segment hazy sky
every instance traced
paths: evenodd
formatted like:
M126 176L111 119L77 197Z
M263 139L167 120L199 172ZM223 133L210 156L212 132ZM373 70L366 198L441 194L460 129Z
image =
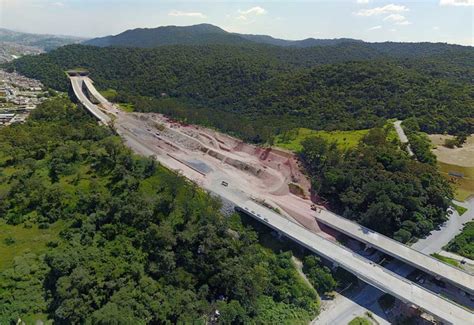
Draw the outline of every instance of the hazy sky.
M408 1L360 0L244 1L212 1L132 0L0 0L0 27L29 32L40 33L63 34L88 37L93 37L119 33L127 29L142 27L155 27L165 25L190 25L204 22L217 25L228 31L244 33L266 34L286 39L350 37L370 41L432 41L474 45L474 0L430 0Z

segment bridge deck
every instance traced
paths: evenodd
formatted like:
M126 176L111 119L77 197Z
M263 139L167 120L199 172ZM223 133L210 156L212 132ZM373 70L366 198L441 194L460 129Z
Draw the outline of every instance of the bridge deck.
M74 93L77 98L89 111L92 114L102 123L106 125L110 123L111 119L108 115L103 112L94 104L90 101L84 93L82 88L83 84L83 77L70 76L72 86Z
M241 210L255 219L284 234L291 239L317 254L322 256L333 262L354 274L362 280L378 288L383 291L391 294L405 302L409 302L451 324L474 324L474 316L471 312L456 304L440 296L435 294L412 282L392 272L377 264L370 261L351 251L339 244L330 241L310 231L263 207L252 201L247 201L242 203Z
M315 213L317 220L328 226L333 228L349 236L365 243L382 251L387 254L403 261L436 277L440 277L447 280L456 286L461 288L472 294L474 289L474 277L468 273L411 248L379 233L373 231L356 223L325 210Z
M97 90L93 85L91 79L87 78L84 78L84 83L87 88L92 96L93 96L101 103L109 103L109 101L101 94Z

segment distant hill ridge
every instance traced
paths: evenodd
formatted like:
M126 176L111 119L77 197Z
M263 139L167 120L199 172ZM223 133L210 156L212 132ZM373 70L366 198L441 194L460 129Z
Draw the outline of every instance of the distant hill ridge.
M305 48L303 47L321 46L331 46L338 45L342 43L363 43L365 41L348 38L324 39L319 39L309 38L301 40L288 40L276 38L266 35L240 34L236 34L246 39L254 42L278 46L294 47Z
M70 44L78 43L84 40L84 38L77 37L71 36L57 35L39 34L27 33L9 30L10 29L0 28L0 42L7 42L17 44L17 45L33 47L45 51L49 51L62 46Z
M235 44L254 44L256 43L288 47L330 46L348 42L361 43L364 41L346 38L336 39L318 39L310 38L296 41L280 39L265 35L260 35L231 33L211 24L200 24L189 26L165 26L154 28L139 28L125 31L117 35L102 37L89 40L83 44L104 47L108 46L127 47L135 47L150 48L168 45L191 45L224 44L228 45Z

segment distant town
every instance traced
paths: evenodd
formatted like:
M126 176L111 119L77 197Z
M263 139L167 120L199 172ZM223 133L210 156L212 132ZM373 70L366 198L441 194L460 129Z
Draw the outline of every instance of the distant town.
M16 73L9 73L3 70L0 70L0 127L6 125L24 122L29 113L34 109L48 97L47 91L45 91L45 88L39 81L25 77Z
M0 63L4 63L16 59L25 55L34 55L39 54L44 52L42 49L37 47L19 44L12 42L4 42L0 40Z

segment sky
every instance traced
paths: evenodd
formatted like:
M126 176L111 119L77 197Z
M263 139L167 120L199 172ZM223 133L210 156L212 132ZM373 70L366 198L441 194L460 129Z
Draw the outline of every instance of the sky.
M420 0L416 1L380 0L310 0L290 1L286 0L260 1L190 0L186 1L174 0L0 0L0 27L27 32L80 36L89 38L117 34L125 30L141 27L155 27L167 25L183 26L204 23L211 23L231 32L259 34L264 34L286 39L323 38L338 38L345 37L373 41L403 41L412 42L419 41L442 42L474 46L474 0Z

